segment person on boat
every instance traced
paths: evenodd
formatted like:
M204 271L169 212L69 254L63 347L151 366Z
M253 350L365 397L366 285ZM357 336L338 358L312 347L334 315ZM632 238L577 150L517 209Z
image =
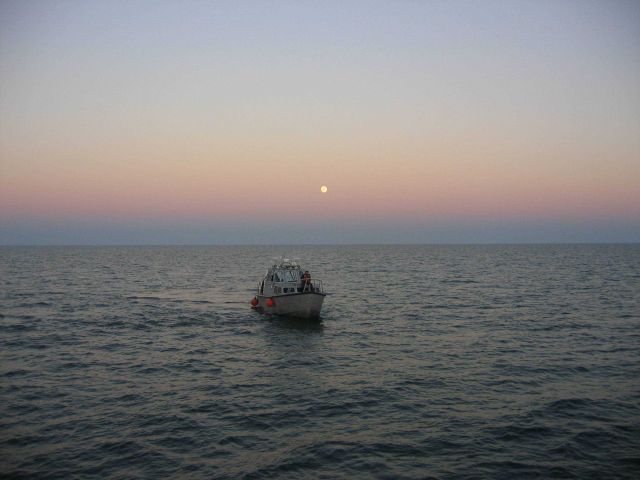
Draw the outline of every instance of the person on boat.
M311 277L309 273L309 271L305 271L302 278L303 282L303 291L311 291Z

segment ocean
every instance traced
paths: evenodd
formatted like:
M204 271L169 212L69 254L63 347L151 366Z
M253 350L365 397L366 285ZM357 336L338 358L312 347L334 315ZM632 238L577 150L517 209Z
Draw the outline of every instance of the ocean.
M251 479L594 478L640 478L640 245L350 246L0 247L0 476L7 478L114 479L156 478ZM248 305L266 268L280 255L297 258L328 291L319 323L262 316Z

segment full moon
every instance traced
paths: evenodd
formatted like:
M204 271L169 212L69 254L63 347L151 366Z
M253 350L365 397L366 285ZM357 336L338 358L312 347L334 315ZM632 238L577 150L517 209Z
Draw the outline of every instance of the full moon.
M327 187L323 185L324 186L321 186L320 190L322 193L326 193L328 190L328 188Z

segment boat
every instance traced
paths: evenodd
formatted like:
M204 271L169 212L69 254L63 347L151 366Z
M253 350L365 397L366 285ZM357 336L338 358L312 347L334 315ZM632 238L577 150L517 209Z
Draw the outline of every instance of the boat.
M312 279L308 271L304 270L296 261L283 258L270 267L258 285L257 292L250 302L251 308L261 313L314 320L319 318L323 302L326 295L324 291L322 281L317 279Z

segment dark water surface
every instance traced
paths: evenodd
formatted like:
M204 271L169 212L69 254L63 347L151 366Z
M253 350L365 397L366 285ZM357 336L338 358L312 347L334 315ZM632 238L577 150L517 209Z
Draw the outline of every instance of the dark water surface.
M429 246L0 248L1 299L0 400L0 475L13 477L46 478L485 478L640 478L640 246ZM248 308L254 288L273 256L297 256L329 290L320 324L262 317Z

